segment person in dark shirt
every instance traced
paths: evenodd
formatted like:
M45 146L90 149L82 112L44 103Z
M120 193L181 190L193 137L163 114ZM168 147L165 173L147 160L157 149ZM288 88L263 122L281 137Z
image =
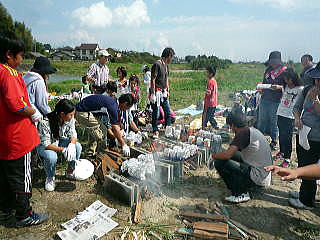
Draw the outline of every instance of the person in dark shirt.
M304 85L304 86L313 85L313 79L311 78L309 73L315 66L313 62L313 57L311 55L307 54L306 54L301 57L301 65L303 66L303 70L300 74L300 77Z
M167 127L171 125L170 115L169 96L169 86L168 73L169 75L168 65L174 57L175 53L172 48L165 48L162 53L161 58L154 63L151 69L151 78L150 95L150 99L152 110L152 125L155 138L158 138L159 134L158 130L157 121L159 113L159 107L162 106L165 113Z
M213 154L212 157L214 160L214 165L219 174L220 175L231 192L231 196L225 198L226 201L237 203L245 202L250 200L249 190L253 185L264 186L269 186L271 183L271 174L265 171L263 168L272 164L271 150L267 141L263 134L258 130L252 127L247 127L245 114L238 111L230 113L227 117L226 122L236 134L228 149L223 152Z
M100 128L104 129L102 125L94 115L95 114L107 114L110 122L113 134L120 144L125 155L130 157L130 149L123 139L120 132L119 119L119 110L125 111L131 108L133 104L133 98L131 94L124 94L120 96L119 101L115 98L109 96L98 94L87 96L76 105L76 112L77 110L76 118L79 123L84 126L90 131L90 135L96 140L90 141L90 149L92 154L94 155L97 148L98 142L100 150L106 148L106 138L107 134L105 130L104 134Z
M278 135L277 121L277 117L276 113L282 96L282 89L285 85L283 73L288 67L284 66L281 60L281 53L277 51L274 51L270 53L268 61L266 62L267 68L264 74L263 84L271 84L271 89L262 89L262 94L261 101L259 105L258 124L258 128L262 133L270 135L271 139L270 147L274 150L276 150L277 141Z

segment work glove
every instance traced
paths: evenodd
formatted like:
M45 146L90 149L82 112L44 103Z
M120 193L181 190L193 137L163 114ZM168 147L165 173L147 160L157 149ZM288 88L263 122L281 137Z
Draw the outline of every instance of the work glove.
M163 96L164 98L168 98L168 94L169 95L167 90L164 90L163 92Z
M130 147L129 146L125 144L125 145L122 146L122 150L125 156L129 157L130 155Z
M69 143L68 147L66 148L64 148L64 150L62 152L67 161L71 161L76 160L76 148L75 143Z
M35 123L41 121L43 119L43 115L39 112L37 108L33 106L31 106L34 110L35 108L35 113L30 116L32 121L33 122Z
M148 134L145 132L138 131L137 134L143 138L141 139L147 139L148 138Z
M150 97L150 102L153 104L157 103L156 102L156 95L155 94L151 94Z

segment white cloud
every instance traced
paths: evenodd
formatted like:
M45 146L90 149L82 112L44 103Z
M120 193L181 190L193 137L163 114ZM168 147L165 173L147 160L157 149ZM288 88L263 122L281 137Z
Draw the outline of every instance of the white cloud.
M275 8L286 10L300 9L301 10L308 9L306 8L311 9L318 8L318 0L310 0L306 1L300 0L228 0L231 2L242 3L251 4L266 5Z
M142 0L136 0L131 5L127 7L123 6L119 7L114 10L114 22L118 24L129 26L139 26L142 24L146 23L150 23L150 18L148 15L147 7L144 1Z
M97 42L95 38L93 35L88 33L87 31L83 30L75 30L69 34L69 38L72 42L73 43L78 44L80 42L87 42L85 43L92 42Z
M107 7L103 1L93 4L89 7L81 7L73 11L71 15L74 18L79 21L79 22L82 27L93 28L104 28L111 25L132 26L139 26L146 23L150 23L150 18L148 15L148 10L146 5L143 0L135 0L131 5L127 6L121 6L114 9L114 10Z
M312 34L313 29L317 29L317 22L309 22L306 29L306 22L277 20L264 20L253 18L246 18L230 16L204 17L189 17L179 16L181 17L166 18L161 21L172 27L166 29L162 29L163 35L164 33L171 45L179 56L205 54L209 53L224 58L228 58L234 60L258 60L262 61L266 60L270 51L275 50L281 50L284 59L291 59L298 60L304 53L308 52L315 56L319 55L320 51L317 43L320 39L319 35ZM298 35L300 40L293 41ZM280 28L282 31L275 31ZM310 38L311 34L314 38Z
M85 27L94 28L102 28L112 24L112 13L110 9L105 6L104 2L97 2L99 3L92 4L89 8L83 7L77 9L72 12L72 17L78 20L79 20L81 26Z
M160 48L164 48L169 46L169 41L166 35L162 32L160 32L156 41L157 43Z

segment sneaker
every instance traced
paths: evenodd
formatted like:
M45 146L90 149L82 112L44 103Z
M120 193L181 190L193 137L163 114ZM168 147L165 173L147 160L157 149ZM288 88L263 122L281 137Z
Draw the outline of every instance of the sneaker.
M53 177L47 177L45 183L45 190L50 192L55 190L55 178Z
M284 154L280 152L278 152L275 156L276 159L280 159L284 157Z
M298 199L294 198L290 198L289 200L289 204L294 207L298 209L308 210L312 210L313 208L314 207L309 207L305 205Z
M3 222L9 220L11 217L12 216L11 211L1 211L0 209L0 222Z
M30 212L32 213L26 218L19 220L17 220L16 225L16 227L25 227L33 225L37 225L42 223L48 220L48 214L39 214L34 212Z
M290 163L290 159L284 159L282 163L281 162L280 167L287 168L289 167Z
M234 203L239 203L246 202L250 200L251 200L249 193L248 192L246 193L242 193L241 195L237 196L230 196L225 198L226 201Z
M295 199L299 199L299 192L295 191L290 191L288 192L289 196L290 197Z
M156 139L160 138L159 137L159 131L155 131L157 132L154 132L153 138Z

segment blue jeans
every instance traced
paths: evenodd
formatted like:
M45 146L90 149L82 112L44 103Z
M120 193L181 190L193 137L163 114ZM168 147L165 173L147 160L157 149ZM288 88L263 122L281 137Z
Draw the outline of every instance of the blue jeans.
M284 154L284 158L286 159L290 159L291 158L292 148L292 140L294 125L294 119L278 116L278 120L277 120L279 132L279 138L280 152Z
M258 124L258 128L263 134L267 134L271 137L272 141L272 143L276 144L277 142L278 133L277 122L277 117L276 113L279 105L279 102L275 102L264 99L261 99L261 101L259 107Z
M250 175L250 167L248 164L244 163L242 158L240 152L236 152L232 158L228 160L215 160L214 165L216 169L230 191L233 196L239 196L243 193L247 193L251 187L255 185L253 181L251 180Z
M162 103L161 101L161 105L163 109L165 116L165 122L166 126L170 126L171 125L171 121L170 108L169 102L167 98L164 98ZM160 111L158 105L157 107L157 103L153 103L155 104L151 104L152 108L152 124L153 130L154 132L158 131L158 126L157 124L158 118Z
M208 120L210 123L212 128L213 128L217 127L217 123L215 119L214 120L214 115L216 108L217 107L210 107L209 105L207 111L204 110L203 115L203 126L204 128L207 127Z
M44 162L44 167L46 174L47 177L53 177L55 176L55 172L56 164L58 157L56 152L52 150L46 150L44 146L41 144L37 146L37 148L38 154L43 158ZM76 141L76 160L79 160L81 155L82 147L80 143ZM61 147L67 147L70 142L68 139L60 139L59 142L58 146ZM75 167L75 161L70 161L72 162L68 162L68 168L74 169Z

